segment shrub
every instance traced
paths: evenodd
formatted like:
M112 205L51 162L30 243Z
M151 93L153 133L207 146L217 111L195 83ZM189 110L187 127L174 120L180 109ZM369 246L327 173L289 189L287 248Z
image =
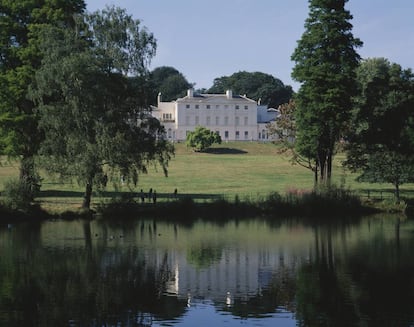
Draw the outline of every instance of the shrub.
M4 187L2 194L2 202L5 207L11 210L16 210L27 211L30 209L34 195L33 187L28 183L17 178L13 178L6 181Z

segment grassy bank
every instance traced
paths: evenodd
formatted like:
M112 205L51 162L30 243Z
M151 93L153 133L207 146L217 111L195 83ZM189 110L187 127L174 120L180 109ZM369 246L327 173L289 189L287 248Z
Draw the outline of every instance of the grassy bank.
M169 174L167 178L155 167L150 167L148 174L140 176L138 187L131 188L116 181L117 185L109 184L107 190L101 194L94 194L92 205L95 209L100 205L121 194L127 194L133 191L137 195L142 188L146 193L151 188L157 191L159 204L171 202L174 189L178 190L179 199L189 198L201 203L223 199L230 202L237 197L244 202L259 202L271 193L276 192L282 195L310 190L313 185L313 177L310 171L297 165L292 165L288 157L279 154L276 146L267 143L247 142L233 142L215 146L206 153L196 153L189 149L183 144L176 144L176 154L169 166ZM50 212L61 212L69 210L75 211L81 205L83 189L74 183L64 183L42 173L43 180L41 192L37 200L42 208ZM334 164L334 184L343 185L365 199L392 198L392 186L387 184L371 184L355 182L355 175L343 170L341 165L342 155L337 155ZM4 161L0 169L0 191L5 180L11 176L18 176L18 163ZM414 184L408 184L402 186L402 196L414 198Z

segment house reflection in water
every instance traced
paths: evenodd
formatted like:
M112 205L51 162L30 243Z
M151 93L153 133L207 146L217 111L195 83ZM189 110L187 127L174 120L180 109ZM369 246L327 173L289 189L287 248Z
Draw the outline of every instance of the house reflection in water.
M182 252L173 250L168 252L167 263L164 252L159 254L156 265L162 270L168 269L168 280L165 285L166 294L176 295L179 299L186 299L188 307L194 302L207 300L222 303L231 306L236 298L245 301L254 296L261 295L262 291L269 288L272 282L280 278L286 278L286 272L293 279L296 268L297 259L282 252L272 251L260 251L250 250L222 249L222 256L208 266L198 267L189 261L188 255Z

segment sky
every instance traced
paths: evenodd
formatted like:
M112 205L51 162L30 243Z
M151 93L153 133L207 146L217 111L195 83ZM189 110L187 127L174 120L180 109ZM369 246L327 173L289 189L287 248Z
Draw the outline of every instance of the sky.
M138 0L85 0L89 12L104 9L107 4L123 8L151 32L157 40L157 55L151 60L150 70L162 66L171 66L183 74L190 83L195 83L195 88L210 88L215 78L229 76L238 71L261 72L278 77L285 85L291 85L296 92L301 85L291 79L291 72L294 65L290 58L304 30L304 24L309 12L308 0ZM383 57L406 68L414 68L414 0L349 0L345 6L352 14L353 35L365 43L357 51L362 58Z

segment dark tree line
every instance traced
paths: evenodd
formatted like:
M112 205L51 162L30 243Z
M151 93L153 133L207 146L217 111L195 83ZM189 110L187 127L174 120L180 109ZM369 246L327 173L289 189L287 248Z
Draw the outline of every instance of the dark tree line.
M149 89L148 66L156 50L155 37L122 9L111 6L93 13L84 12L85 5L83 1L64 1L54 2L46 1L3 2L0 12L0 22L8 28L1 30L0 97L0 142L2 153L21 158L20 183L37 183L34 159L50 172L67 179L74 179L85 186L83 208L90 208L93 188L106 185L108 179L121 177L124 181L136 184L140 173L145 173L148 165L158 162L166 174L168 162L174 148L161 137L165 132L159 122L148 115Z

